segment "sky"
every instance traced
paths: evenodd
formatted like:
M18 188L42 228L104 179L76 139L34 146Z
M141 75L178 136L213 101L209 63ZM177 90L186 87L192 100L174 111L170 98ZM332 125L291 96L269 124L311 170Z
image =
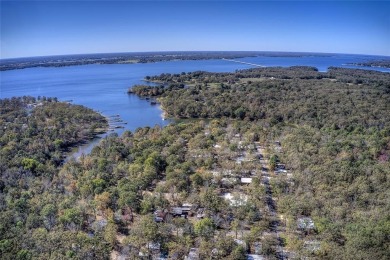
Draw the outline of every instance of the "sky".
M390 56L390 1L205 1L81 1L1 1L1 42L1 58L93 53L160 51L279 51L366 54Z

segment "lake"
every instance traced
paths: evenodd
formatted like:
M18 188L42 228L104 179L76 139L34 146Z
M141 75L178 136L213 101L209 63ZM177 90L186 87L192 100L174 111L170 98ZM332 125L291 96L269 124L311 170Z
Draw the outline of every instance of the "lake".
M124 127L115 129L116 133L120 134L126 130L133 131L139 127L159 125L164 126L171 122L162 118L162 111L158 105L151 105L148 101L140 99L136 96L127 94L127 89L135 84L147 84L142 79L148 75L155 75L163 73L177 73L201 70L213 72L232 72L239 69L253 68L253 66L224 60L198 60L196 61L175 61L139 64L116 64L72 66L66 67L40 67L6 71L0 71L0 98L6 98L25 95L34 96L58 97L61 101L71 101L76 104L80 104L93 109L108 117L118 115L125 122ZM376 58L383 59L383 57L378 57L358 55L330 55L332 56L276 57L256 57L242 58L236 60L267 66L280 66L284 67L300 65L317 67L320 71L324 71L331 66L362 68L344 64L354 62L361 62ZM82 153L88 153L99 140L98 139L80 148L76 156ZM390 72L387 68L366 68L369 69Z
M300 65L316 67L319 71L323 72L327 71L328 68L332 66L348 68L356 68L361 69L374 70L384 72L390 72L390 69L386 68L374 67L366 67L360 66L348 65L346 64L353 63L364 62L374 60L382 60L384 59L389 60L389 57L379 56L361 55L339 54L332 54L325 56L314 56L290 57L268 57L264 56L243 58L237 60L260 65L271 67L280 66L284 67L293 66L302 66Z

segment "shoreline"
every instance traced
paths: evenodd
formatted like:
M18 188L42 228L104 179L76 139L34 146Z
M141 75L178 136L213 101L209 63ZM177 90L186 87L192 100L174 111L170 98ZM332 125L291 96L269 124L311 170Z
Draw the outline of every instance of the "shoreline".
M157 103L159 106L160 111L161 109L161 115L160 115L162 119L163 120L167 120L167 113L164 108L161 104L162 103Z
M181 51L167 54L166 52L157 52L153 54L147 53L127 53L128 55L123 56L123 54L119 55L121 53L112 53L110 58L102 58L100 57L92 59L88 57L89 54L67 55L60 55L63 59L59 61L59 56L46 56L42 57L42 60L34 61L28 60L36 57L15 58L15 63L11 62L0 66L0 71L16 70L21 69L39 67L58 67L77 66L99 64L139 64L175 61L200 60L206 60L227 58L232 59L251 57L255 57L264 54L264 52L258 51L226 51L223 53L217 51L215 52L179 52ZM104 56L104 54L100 54L100 56Z
M95 133L91 139L85 140L70 147L70 151L64 153L64 156L63 163L65 163L73 158L77 161L79 161L80 157L84 154L86 155L90 153L94 147L100 143L100 140L104 138L114 131L118 128L116 124L112 124L116 122L112 120L112 117L118 117L119 119L119 115L109 116L103 115L102 113L98 112L97 112L107 120L107 126L104 128L100 128L98 132L95 128ZM127 122L123 122L126 123L127 125Z

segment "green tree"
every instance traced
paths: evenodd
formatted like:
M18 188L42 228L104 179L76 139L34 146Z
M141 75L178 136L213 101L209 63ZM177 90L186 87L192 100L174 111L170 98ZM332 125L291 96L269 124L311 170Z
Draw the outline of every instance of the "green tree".
M56 220L56 215L57 211L55 206L52 204L48 204L44 206L41 211L41 215L44 219L44 223L46 228L50 230L55 224Z
M228 259L243 260L247 259L246 257L246 253L245 248L241 245L239 245L235 247Z
M208 188L200 194L200 196L202 204L203 205L209 210L216 212L217 212L224 207L224 202L222 198L218 196L218 195L215 190L211 188Z
M23 249L19 251L18 252L16 256L16 259L19 260L25 260L32 259L32 255L30 251L25 249Z
M206 239L211 239L209 238L213 237L215 228L212 219L208 218L204 218L204 219L199 220L194 224L194 228L195 234L202 237Z
M65 209L59 219L61 223L70 229L79 229L81 226L83 219L82 214L80 210L76 208L71 208L69 209Z
M138 221L133 224L133 228L130 230L130 234L128 238L128 241L134 246L139 249L143 247L146 247L149 251L148 247L149 243L156 242L159 236L158 230L158 226L155 222L153 216L149 214L149 215L140 216L142 217Z
M39 165L39 162L37 160L29 158L23 158L21 163L22 163L23 168L26 170L30 170L31 172L35 172L35 171Z
M270 159L269 160L269 168L272 172L273 171L276 169L276 165L278 161L278 159L277 155L271 155Z
M114 248L117 242L116 235L117 237L117 226L114 222L113 220L109 220L105 228L104 233L104 237L105 241L107 241L112 248Z

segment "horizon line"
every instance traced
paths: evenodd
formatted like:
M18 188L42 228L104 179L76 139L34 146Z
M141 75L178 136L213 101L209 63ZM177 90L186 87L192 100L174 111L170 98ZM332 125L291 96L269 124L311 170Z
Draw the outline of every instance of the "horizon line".
M243 50L232 50L228 51L224 50L188 50L174 51L172 50L168 51L136 51L114 52L106 52L86 53L82 53L60 54L44 55L30 56L26 56L6 58L0 58L0 61L6 60L21 59L34 58L57 57L67 56L90 55L95 55L118 54L134 54L138 53L142 54L151 53L191 53L189 52L198 53L207 53L207 52L211 53L222 52L226 53L231 52L231 53L236 52L269 53L293 53L312 54L316 54L339 55L356 55L373 56L390 58L390 55L376 54L352 53L323 52L303 51L275 51Z

